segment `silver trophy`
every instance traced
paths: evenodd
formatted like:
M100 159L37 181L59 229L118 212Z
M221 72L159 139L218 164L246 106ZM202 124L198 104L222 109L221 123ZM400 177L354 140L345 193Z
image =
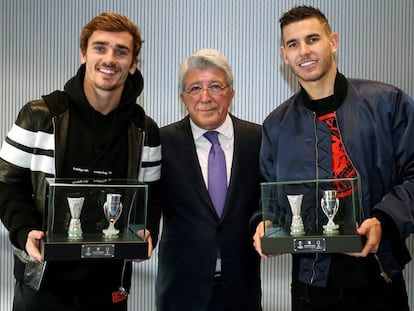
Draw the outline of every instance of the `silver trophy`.
M335 234L339 232L339 225L335 224L333 220L339 208L339 200L337 197L337 191L335 190L326 190L323 192L323 196L321 199L321 206L322 210L326 216L327 216L328 220L327 224L323 226L324 232L324 233L329 234Z
M301 212L301 208L303 196L303 194L298 194L300 195L287 195L288 200L291 208L292 214L292 220L290 230L291 230L290 234L294 236L298 235L302 235L305 233L304 228L303 221L300 214Z
M106 238L110 238L117 237L119 233L119 230L114 227L115 223L119 218L121 214L122 210L121 196L120 194L108 193L106 196L106 201L103 206L104 213L106 217L109 222L109 224L108 228L103 230L103 233Z
M69 224L68 233L68 238L71 239L82 239L83 233L82 231L80 217L85 197L67 197L67 200L71 216L71 219Z

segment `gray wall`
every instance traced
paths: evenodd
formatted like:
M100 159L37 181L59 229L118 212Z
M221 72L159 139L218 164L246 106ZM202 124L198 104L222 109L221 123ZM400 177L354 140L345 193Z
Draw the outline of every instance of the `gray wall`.
M205 47L217 48L226 55L233 67L236 91L232 111L235 115L260 124L267 114L296 90L297 84L294 78L282 64L279 55L279 30L278 19L280 14L296 4L308 4L320 7L330 20L332 27L340 35L340 49L337 56L339 70L348 76L374 79L394 84L414 97L413 68L414 23L412 18L414 11L414 0L349 0L345 1L241 0L87 0L1 0L0 8L1 24L0 43L0 139L3 140L22 105L29 100L63 87L66 80L75 74L79 64L78 39L81 28L91 17L103 11L114 11L127 15L140 26L145 41L141 55L140 67L145 78L145 88L139 102L161 126L183 117L183 110L178 98L176 72L179 62L193 51ZM262 262L263 288L263 304L265 310L289 310L290 259L288 254ZM135 264L134 287L130 302L131 310L154 310L154 281L156 273L156 255L145 263ZM0 311L10 310L13 284L10 246L5 229L0 224ZM414 306L414 268L411 262L405 271L411 305ZM408 242L412 254L414 247L414 241L412 236Z

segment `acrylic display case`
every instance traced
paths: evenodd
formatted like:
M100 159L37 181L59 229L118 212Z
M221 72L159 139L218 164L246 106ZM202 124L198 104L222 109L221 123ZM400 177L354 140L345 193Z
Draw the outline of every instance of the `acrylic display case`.
M265 234L261 241L263 253L268 254L297 253L344 253L359 252L363 249L361 236L357 234L356 230L359 225L362 206L361 199L359 178L346 179L337 179L309 180L282 182L262 183L261 188L263 220L265 224Z
M60 179L48 178L47 183L44 219L44 229L47 233L42 242L42 253L44 261L63 260L116 259L144 259L148 257L148 243L142 238L145 234L148 190L146 185L134 180L90 180ZM137 235L138 231L143 235Z

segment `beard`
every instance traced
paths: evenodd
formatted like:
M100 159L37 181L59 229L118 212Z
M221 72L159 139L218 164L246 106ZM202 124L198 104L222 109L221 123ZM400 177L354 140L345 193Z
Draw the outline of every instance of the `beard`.
M331 59L327 60L322 60L324 61L319 60L316 67L310 71L307 71L296 65L290 67L292 72L297 76L300 81L307 82L315 82L321 80L326 76L327 76L332 69L332 68L336 68L334 61Z

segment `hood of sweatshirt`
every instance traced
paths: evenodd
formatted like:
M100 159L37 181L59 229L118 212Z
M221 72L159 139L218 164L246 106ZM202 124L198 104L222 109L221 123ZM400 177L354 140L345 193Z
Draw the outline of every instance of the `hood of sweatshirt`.
M83 84L85 76L86 67L83 63L78 70L77 74L66 83L64 89L68 94L71 99L71 102L76 105L81 112L85 113L86 117L94 111L99 114L88 102L83 88ZM116 112L117 114L121 111L127 110L131 104L135 105L138 97L142 92L144 83L142 73L137 69L133 75L129 74L124 86L119 106L115 110L110 113Z
M133 75L129 75L124 86L119 105L112 111L105 115L94 109L87 100L83 87L83 83L85 76L85 65L81 65L76 75L66 83L65 88L71 102L70 111L68 144L66 162L64 166L65 176L70 176L75 178L88 177L100 177L125 178L128 158L127 156L128 140L127 134L129 125L131 121L143 129L145 121L145 113L142 107L138 105L136 101L143 88L143 78L138 69Z

